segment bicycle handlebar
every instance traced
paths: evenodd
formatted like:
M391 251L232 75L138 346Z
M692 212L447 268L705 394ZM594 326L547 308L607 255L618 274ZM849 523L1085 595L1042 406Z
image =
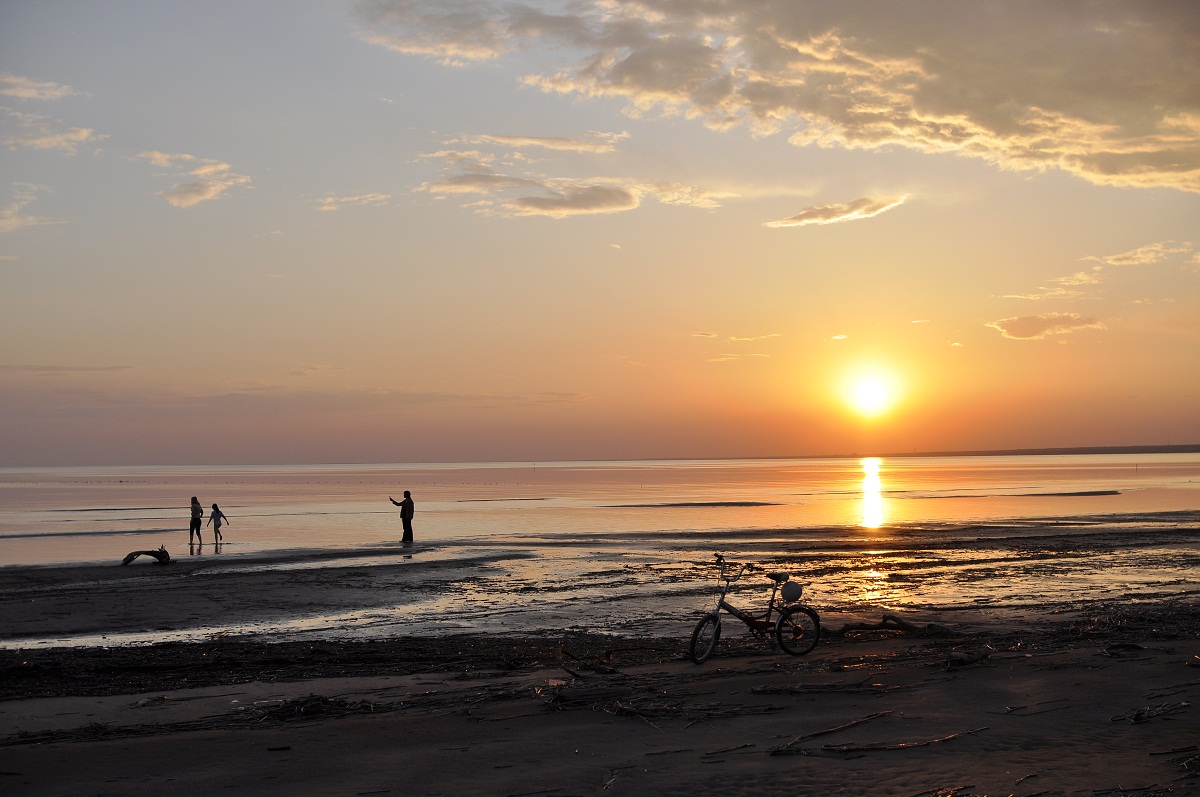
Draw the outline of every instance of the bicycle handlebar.
M722 558L719 579L727 581L731 583L739 580L746 571L753 569L753 565L747 564L743 564L739 565L736 575L727 575L727 569L732 569L733 565L728 564Z

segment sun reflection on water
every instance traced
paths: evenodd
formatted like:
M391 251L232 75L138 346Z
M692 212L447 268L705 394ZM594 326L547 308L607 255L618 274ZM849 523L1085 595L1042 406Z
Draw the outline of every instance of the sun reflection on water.
M882 465L882 459L874 457L868 457L861 460L862 470L864 474L862 485L863 494L862 503L862 520L860 525L865 528L878 529L883 525L885 517L881 475Z

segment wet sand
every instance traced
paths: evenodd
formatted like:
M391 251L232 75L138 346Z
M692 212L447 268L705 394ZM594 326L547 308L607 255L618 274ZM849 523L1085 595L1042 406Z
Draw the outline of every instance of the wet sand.
M1197 595L1194 576L1200 566L1200 512L871 529L758 529L597 535L558 533L535 536L251 553L229 546L190 557L184 547L167 566L143 556L126 566L118 565L127 549L114 550L111 565L0 566L0 649L136 644L236 637L263 641L385 639L473 633L539 635L570 630L643 638L686 636L699 613L713 605L716 587L713 550L724 550L731 561L756 563L762 568L733 586L733 602L752 609L765 601L771 585L760 573L780 569L805 585L805 600L817 608L828 625L877 619L882 612L978 629L1008 627L1019 621L1039 623L1066 608L1079 611L1116 602L1153 602Z
M133 795L240 789L259 794L832 794L922 795L1183 794L1196 792L1200 722L1193 704L1200 695L1199 642L1192 607L1173 606L1148 618L1148 609L1009 634L930 636L873 632L828 638L807 658L784 657L748 637L723 640L718 655L702 666L685 660L681 641L568 636L555 639L447 638L388 642L176 645L149 651L41 651L25 658L3 653L6 699L0 703L0 771L7 794L115 793Z
M1046 606L1035 619L950 623L943 614L905 614L913 630L854 631L829 615L821 643L809 656L788 657L729 623L714 657L701 666L686 659L691 618L677 617L678 633L651 635L545 631L534 634L479 633L269 642L251 635L215 635L201 641L135 647L19 648L10 621L24 630L134 629L211 600L213 583L245 611L275 612L283 605L372 592L345 583L353 573L321 570L327 593L288 580L308 571L229 572L228 579L189 578L186 560L176 569L99 568L72 593L56 568L9 571L0 576L8 649L0 651L0 784L12 795L200 793L229 788L269 795L322 794L606 795L677 794L1051 795L1186 794L1199 792L1200 602L1195 595Z

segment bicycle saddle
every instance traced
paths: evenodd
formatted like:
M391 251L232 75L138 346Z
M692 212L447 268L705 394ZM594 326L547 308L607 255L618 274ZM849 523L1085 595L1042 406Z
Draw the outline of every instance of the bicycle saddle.
M766 573L766 576L770 579L778 583L787 582L791 576L787 573L781 572Z

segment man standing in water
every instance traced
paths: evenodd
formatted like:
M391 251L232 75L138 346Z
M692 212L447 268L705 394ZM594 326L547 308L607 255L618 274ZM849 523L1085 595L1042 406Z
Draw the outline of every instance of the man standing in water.
M410 491L405 490L403 494L405 499L401 502L397 502L389 496L389 500L395 505L401 507L401 517L404 530L402 540L403 543L413 543L413 536L412 521L414 513L414 503L411 497Z

